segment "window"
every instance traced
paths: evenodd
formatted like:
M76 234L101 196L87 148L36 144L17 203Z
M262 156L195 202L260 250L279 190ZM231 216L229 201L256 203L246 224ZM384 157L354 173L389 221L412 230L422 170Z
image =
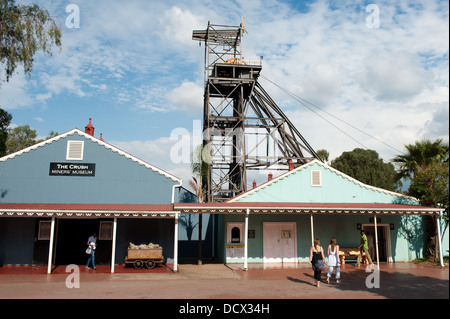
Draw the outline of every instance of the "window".
M50 240L51 226L51 221L39 221L38 240Z
M311 186L315 187L320 186L322 186L322 176L321 171L311 171Z
M227 243L242 243L244 240L242 236L243 236L244 232L244 223L238 222L228 222L227 225Z
M231 243L239 243L241 242L240 235L240 228L238 227L233 227L231 231Z
M84 141L68 141L67 144L67 148L66 159L69 160L83 160Z
M111 221L100 221L99 238L99 240L112 240L113 230L113 222Z

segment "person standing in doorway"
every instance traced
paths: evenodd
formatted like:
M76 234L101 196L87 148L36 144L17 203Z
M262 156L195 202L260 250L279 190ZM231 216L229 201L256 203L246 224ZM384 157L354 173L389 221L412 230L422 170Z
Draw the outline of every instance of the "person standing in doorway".
M358 247L360 251L360 254L358 255L357 262L356 266L359 267L360 265L363 253L367 254L366 255L366 257L369 263L369 265L372 265L373 263L369 253L369 249L368 244L367 237L364 230L361 230L361 235L360 246Z
M340 284L340 271L339 250L339 245L337 245L337 241L335 237L332 237L330 241L330 246L329 244L327 254L328 258L328 262L329 270L327 274L327 282L328 284L333 271L333 268L336 267L336 282Z
M96 268L95 263L95 253L97 245L96 243L97 239L97 235L94 233L93 235L88 238L88 242L87 243L91 248L91 253L89 257L86 265L86 269L89 269L89 265L92 261L92 267L95 271Z
M313 245L310 250L310 262L311 262L314 273L315 286L320 287L321 275L321 274L325 267L324 265L325 259L323 249L320 245L320 241L319 239L315 239Z

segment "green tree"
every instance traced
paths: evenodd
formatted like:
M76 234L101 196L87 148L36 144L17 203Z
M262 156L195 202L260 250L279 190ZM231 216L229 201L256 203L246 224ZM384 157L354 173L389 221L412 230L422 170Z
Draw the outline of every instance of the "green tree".
M6 155L7 151L6 143L8 134L8 127L10 124L12 118L11 114L10 114L1 108L0 109L0 157Z
M48 136L44 139L37 140L36 143L39 143L45 140L49 139L58 135L60 135L56 132L54 132L53 130L49 132Z
M439 163L433 162L432 163L418 167L415 172L415 175L409 188L408 194L419 199L422 205L436 207L441 207L445 209L443 216L444 226L442 237L442 240L448 226L449 214L449 168L448 163L442 162ZM426 244L427 250L427 255L430 257L438 257L436 246L437 236L436 217L432 216L426 216L427 238Z
M339 157L335 159L331 162L331 166L336 169L354 178L363 183L376 187L382 188L387 190L396 191L402 186L401 182L396 179L397 174L394 165L390 163L384 163L375 150L366 150L359 148L357 148L350 152L345 152Z
M46 54L51 55L53 46L55 45L61 48L61 37L62 33L56 22L50 15L46 9L40 8L37 4L25 5L16 5L14 0L0 0L0 65L2 65L0 79L8 81L16 69L18 65L23 65L25 74L30 76L34 60L34 56L37 51L42 51Z
M211 156L208 148L203 145L198 145L191 154L191 167L193 175L193 180L188 183L194 190L197 196L197 201L202 204L205 200L206 190L206 182L208 177L211 160ZM198 245L198 264L202 264L202 214L199 214L198 230L199 234Z
M321 160L325 163L327 163L329 159L329 155L330 155L328 151L324 149L321 149L316 152L316 153Z
M420 141L416 141L415 144L411 144L405 145L406 153L401 155L397 155L392 161L397 165L399 173L398 178L406 178L413 179L415 173L421 166L433 163L448 162L449 148L448 144L444 144L442 139L438 139L434 141L425 139Z
M23 126L18 126L11 130L9 130L7 139L6 144L6 153L9 154L13 153L30 146L36 144L36 139L37 135L36 131L30 128L28 124Z
M399 178L405 177L411 180L411 184L408 193L420 200L423 205L446 207L446 213L443 218L448 223L448 170L449 148L448 144L444 144L442 139L438 139L434 141L424 139L411 144L405 145L406 153L395 157L392 161L397 164L399 171ZM426 219L426 241L427 253L429 257L437 257L436 242L437 229L435 218L428 216ZM446 188L447 199L444 199L442 193L445 193Z

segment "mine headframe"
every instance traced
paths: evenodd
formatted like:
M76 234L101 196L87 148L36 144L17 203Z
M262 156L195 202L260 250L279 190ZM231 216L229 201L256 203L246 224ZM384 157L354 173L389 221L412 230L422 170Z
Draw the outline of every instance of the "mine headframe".
M208 202L222 202L247 190L247 177L262 170L288 170L289 164L300 165L318 157L316 153L260 84L258 78L262 69L262 58L250 60L243 57L241 42L245 30L242 23L238 26L215 25L208 23L207 30L193 30L193 39L205 44L205 74L203 120L203 145L210 151L210 164L206 184L206 198Z

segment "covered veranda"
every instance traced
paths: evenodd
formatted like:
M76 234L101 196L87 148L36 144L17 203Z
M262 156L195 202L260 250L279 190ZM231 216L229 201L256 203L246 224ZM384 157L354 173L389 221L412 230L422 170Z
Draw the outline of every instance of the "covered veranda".
M173 210L173 204L154 205L148 204L40 204L0 203L0 218L16 217L17 218L48 218L49 222L47 227L49 244L48 245L48 250L47 273L51 275L56 253L57 223L58 220L82 219L89 219L110 220L111 222L107 230L110 232L111 246L110 273L115 273L115 268L118 219L159 220L173 220L173 272L177 272L178 268L178 220L180 213Z
M377 219L381 216L399 215L414 216L434 216L436 220L436 224L438 232L438 245L440 265L444 267L443 256L443 251L441 243L441 220L444 209L414 205L373 203L287 203L233 202L225 202L223 203L184 203L174 204L174 210L181 212L180 213L201 214L205 213L214 214L229 214L240 215L244 217L244 258L243 267L246 271L249 267L249 256L248 252L249 248L249 238L248 234L249 226L249 219L256 215L308 215L310 222L311 245L313 244L315 236L315 230L314 221L317 216L338 215L344 216L357 215L364 215L373 217L373 227L377 228ZM377 236L377 232L375 232L375 248L376 256L375 261L379 260L379 244ZM379 268L379 262L377 262L377 267Z

